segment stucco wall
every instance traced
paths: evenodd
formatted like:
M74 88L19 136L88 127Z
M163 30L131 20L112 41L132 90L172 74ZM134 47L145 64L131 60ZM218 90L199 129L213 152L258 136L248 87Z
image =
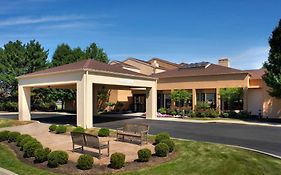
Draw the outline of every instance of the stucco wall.
M264 101L263 90L261 89L249 89L248 92L248 111L251 112L252 115L259 115L260 111L261 113L263 109L263 99Z

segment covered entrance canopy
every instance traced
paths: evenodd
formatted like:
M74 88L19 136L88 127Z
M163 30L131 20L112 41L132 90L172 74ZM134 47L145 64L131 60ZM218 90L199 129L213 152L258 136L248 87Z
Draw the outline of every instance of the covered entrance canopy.
M19 120L31 120L30 109L30 96L32 88L66 88L77 89L77 125L87 128L91 128L93 125L93 116L97 114L97 90L100 85L105 85L122 87L127 88L146 88L146 118L155 118L157 114L157 79L153 77L147 76L131 71L123 69L120 65L111 65L92 60L83 60L78 62L60 66L24 75L18 77L19 85L18 83Z

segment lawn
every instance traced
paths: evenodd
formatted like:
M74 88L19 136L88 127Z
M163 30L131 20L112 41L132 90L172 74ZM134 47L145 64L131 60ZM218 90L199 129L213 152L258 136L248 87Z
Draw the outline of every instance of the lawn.
M233 148L218 144L205 143L192 141L176 141L177 149L180 153L178 158L170 162L154 167L139 170L132 172L122 173L120 174L130 175L173 174L181 175L190 174L213 174L217 175L234 174L245 174L249 175L266 174L280 174L281 170L281 160L260 154L244 150L237 148ZM0 167L6 168L19 174L19 175L42 174L42 175L53 174L33 167L21 162L16 158L12 151L11 151L5 146L0 144Z
M0 118L0 128L9 127L21 125L23 125L33 122L31 121L20 121L12 119L6 119Z

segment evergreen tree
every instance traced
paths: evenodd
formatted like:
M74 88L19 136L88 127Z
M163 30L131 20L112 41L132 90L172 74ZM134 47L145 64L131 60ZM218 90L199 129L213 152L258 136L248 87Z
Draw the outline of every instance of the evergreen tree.
M65 64L72 63L76 61L73 56L71 47L67 44L63 43L63 44L57 46L57 47L54 53L52 61L52 67L59 66Z
M279 24L273 31L269 41L270 48L269 55L267 62L265 62L264 66L267 70L264 76L263 75L263 79L270 88L269 93L272 96L277 98L281 98L281 20L280 18Z
M93 59L101 62L108 63L109 61L107 54L105 53L103 49L98 47L95 42L91 44L86 48L85 52L87 60L88 59Z

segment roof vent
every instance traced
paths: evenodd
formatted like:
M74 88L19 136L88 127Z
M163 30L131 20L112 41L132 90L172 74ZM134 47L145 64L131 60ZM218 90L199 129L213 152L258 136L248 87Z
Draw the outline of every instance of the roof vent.
M180 65L180 69L196 68L206 68L211 64L208 62L201 62L197 63L189 63L191 64L181 63Z

